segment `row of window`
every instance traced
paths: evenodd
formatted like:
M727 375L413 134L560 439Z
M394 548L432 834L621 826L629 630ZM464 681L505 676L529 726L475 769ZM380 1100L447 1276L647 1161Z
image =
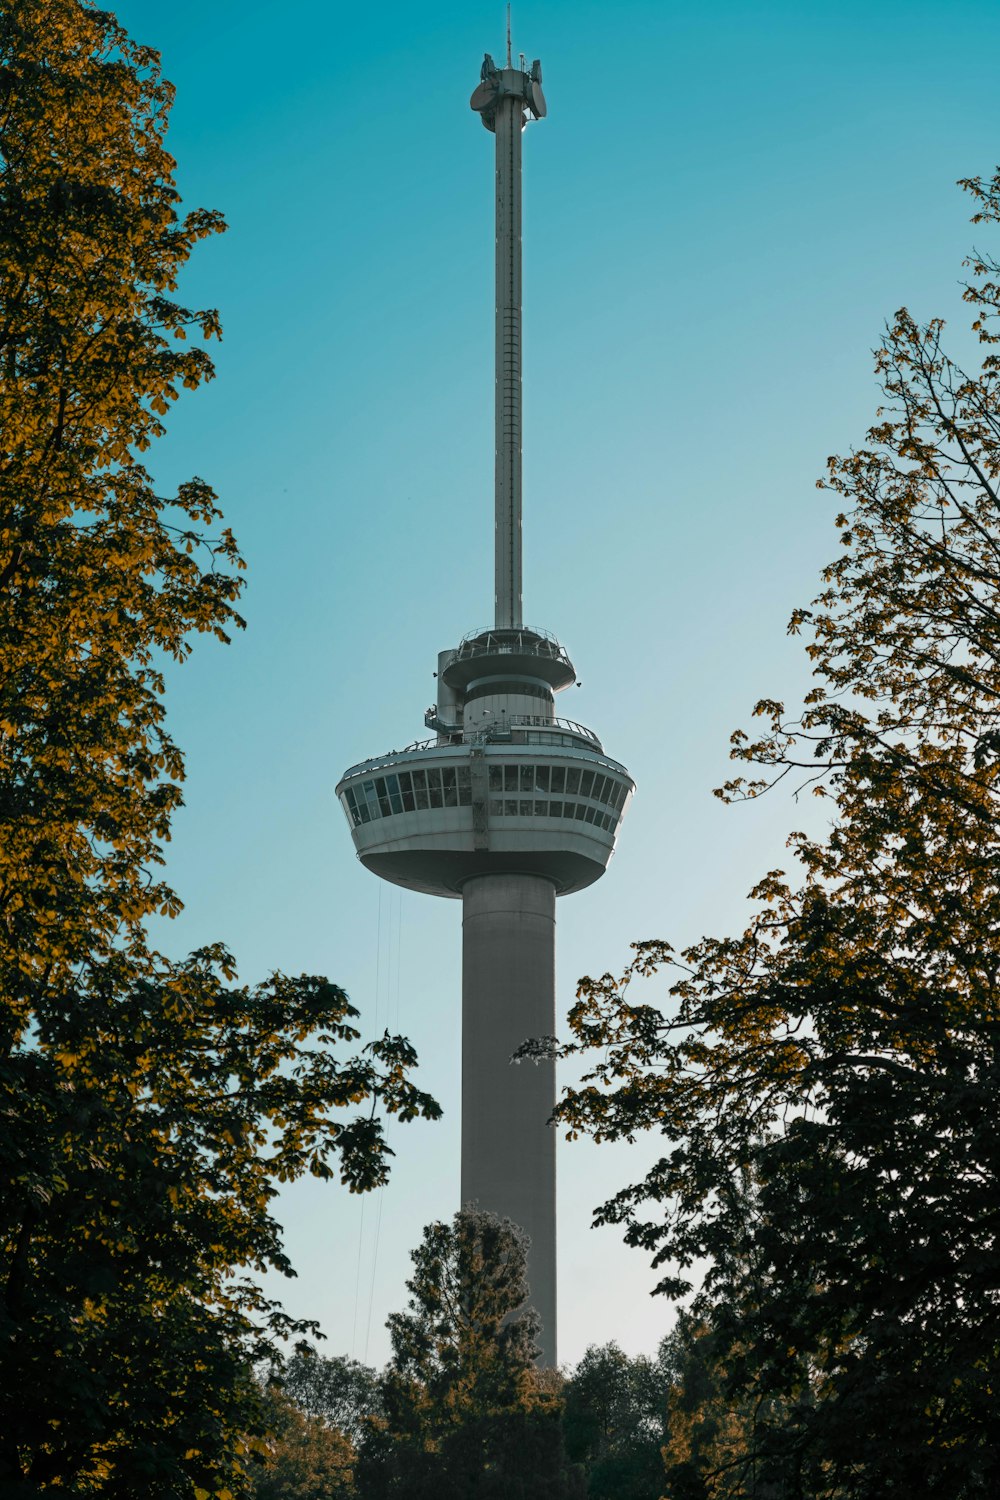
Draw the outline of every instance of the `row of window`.
M466 806L471 805L471 788L470 771L468 765L457 767L434 767L380 776L345 789L344 801L354 825L403 812L443 807Z
M502 799L490 798L489 809L491 816L530 816L574 819L598 825L608 831L613 830L618 821L618 813L605 813L589 804L552 800Z
M491 813L501 815L578 817L610 829L614 824L627 796L628 786L612 777L580 768L501 764L487 767ZM373 777L345 788L342 799L352 826L405 812L445 807L471 806L471 769L465 765L456 767L428 767ZM582 803L578 812L572 802L525 799L523 794L540 792L561 798L565 794L591 798L611 808L610 816L592 808L593 817L585 815ZM519 797L498 798L497 793L519 793Z
M489 788L491 793L538 792L560 796L565 794L589 798L609 805L616 813L623 807L628 787L616 778L597 772L576 767L510 764L489 766Z

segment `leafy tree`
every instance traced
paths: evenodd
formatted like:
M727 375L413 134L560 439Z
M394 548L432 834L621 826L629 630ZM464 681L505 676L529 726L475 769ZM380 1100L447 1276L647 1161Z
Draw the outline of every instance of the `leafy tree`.
M248 1367L295 1327L247 1275L271 1266L290 1273L270 1205L279 1183L309 1172L362 1190L385 1179L387 1150L377 1105L406 1119L439 1111L407 1078L415 1056L404 1039L387 1037L357 1056L337 1059L332 1048L359 1039L346 995L322 978L276 976L254 988L236 985L231 956L218 945L171 964L150 948L146 919L180 909L159 871L184 767L164 725L163 662L185 658L195 632L225 638L238 625L239 554L207 484L194 478L165 500L140 462L179 391L212 376L209 355L187 335L217 336L218 316L174 301L179 274L195 244L224 227L217 213L181 213L164 136L172 94L153 51L134 44L112 15L83 0L8 0L0 15L0 1184L0 1492L11 1497L51 1489L116 1497L227 1495L244 1486L247 1456L265 1421Z
M345 1434L319 1417L308 1415L294 1402L275 1388L268 1391L269 1423L272 1433L263 1467L255 1480L253 1500L350 1500L355 1494L354 1479L355 1449Z
M311 1347L303 1347L272 1374L289 1400L307 1416L320 1419L344 1433L355 1445L359 1442L367 1419L381 1415L379 1380L376 1371L356 1360L343 1356L323 1357Z
M672 1343L665 1340L656 1359L641 1356L631 1359L613 1342L603 1347L590 1346L568 1380L564 1392L566 1447L571 1460L583 1464L587 1480L587 1494L595 1500L659 1500L663 1490L664 1471L661 1450L666 1438L666 1415L669 1396L677 1377Z
M667 1472L661 1483L663 1500L727 1500L747 1494L767 1500L785 1493L779 1465L762 1462L754 1450L752 1437L756 1413L754 1398L731 1388L726 1361L729 1351L725 1339L718 1338L710 1326L682 1313L670 1341L675 1376L668 1395L665 1441L660 1455Z
M583 1494L581 1475L570 1469L563 1449L558 1379L536 1370L538 1315L527 1309L526 1238L519 1228L490 1214L464 1208L450 1224L435 1222L425 1229L421 1245L413 1252L414 1274L408 1283L409 1309L388 1319L393 1355L381 1382L382 1419L369 1425L358 1468L358 1493L373 1500L536 1500L558 1500Z
M729 1398L753 1403L750 1460L726 1494L761 1494L760 1464L769 1464L768 1493L787 1497L990 1496L1000 1487L994 1380L1000 1357L1000 1047L1000 842L997 829L1000 764L1000 359L1000 270L987 254L974 253L966 293L985 352L980 367L967 374L945 354L940 320L922 325L902 309L885 332L875 363L886 399L862 449L829 462L827 485L839 498L841 549L812 608L795 612L791 629L806 632L817 683L795 718L769 700L756 707L769 726L761 738L734 736L734 756L761 770L724 788L725 797L758 796L786 776L798 775L836 814L827 838L791 835L799 879L773 870L756 887L757 913L742 936L703 940L678 958L665 942L642 943L623 978L584 979L572 1018L574 1051L601 1050L586 1080L559 1108L571 1130L613 1139L651 1128L666 1137L662 1160L599 1212L667 1268L660 1290L677 1295L699 1257L710 1265L696 1308L713 1331ZM978 224L1000 220L1000 177L963 183L978 200ZM644 1003L629 986L667 966L675 971L665 1003Z

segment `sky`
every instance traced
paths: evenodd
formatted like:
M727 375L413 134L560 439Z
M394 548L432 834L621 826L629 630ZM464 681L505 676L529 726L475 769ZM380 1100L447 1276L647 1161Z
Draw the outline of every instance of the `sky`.
M729 775L728 740L763 694L793 703L810 682L802 648L784 629L836 552L835 501L815 488L827 456L862 442L878 402L870 352L895 308L948 319L962 348L961 260L977 239L957 178L994 170L1000 11L992 0L747 3L515 0L514 49L542 59L549 118L528 127L524 144L525 621L557 632L583 684L562 694L557 711L593 727L639 787L606 878L558 905L558 1012L564 1019L579 976L624 968L633 941L662 936L678 946L743 927L754 881L787 861L786 835L818 814L783 789L755 804L727 809L711 793ZM382 1363L420 1227L458 1207L460 905L384 886L358 864L333 788L347 765L423 736L437 653L492 617L493 141L467 107L484 51L503 51L502 3L348 4L122 0L116 12L135 38L158 48L177 95L169 139L185 204L223 209L230 231L197 249L181 288L188 303L219 307L225 331L213 384L179 402L149 465L163 494L195 473L212 483L248 561L247 630L228 648L206 641L169 679L169 725L187 755L186 805L176 819L167 868L186 910L156 935L171 955L221 938L250 982L274 970L328 974L359 1006L366 1038L397 1022L419 1050L417 1081L443 1103L444 1120L392 1129L392 1182L367 1199L311 1180L284 1191L276 1207L298 1279L269 1284L294 1314L319 1320L331 1352ZM652 1352L676 1314L651 1292L657 1276L614 1228L591 1229L592 1210L655 1160L655 1140L628 1146L559 1144L560 1358L573 1365L591 1342Z

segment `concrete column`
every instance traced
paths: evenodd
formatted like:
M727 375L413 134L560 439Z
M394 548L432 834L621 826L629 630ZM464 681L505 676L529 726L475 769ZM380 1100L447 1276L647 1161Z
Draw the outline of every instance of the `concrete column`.
M556 1131L546 1123L555 1104L555 1062L510 1064L511 1053L527 1038L555 1033L555 888L551 882L537 876L496 874L473 878L463 888L462 1152L461 1201L511 1219L525 1230L531 1241L528 1266L531 1301L541 1319L542 1364L556 1365Z

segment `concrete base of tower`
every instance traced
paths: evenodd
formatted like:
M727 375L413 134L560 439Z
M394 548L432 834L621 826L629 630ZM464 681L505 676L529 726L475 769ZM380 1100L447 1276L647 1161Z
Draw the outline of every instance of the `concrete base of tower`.
M534 875L498 873L471 878L463 887L462 1153L461 1168L461 1201L513 1220L525 1230L531 1241L528 1268L531 1303L541 1319L541 1363L556 1366L556 1132L547 1122L555 1105L555 1065L553 1061L510 1063L511 1055L526 1038L555 1033L555 885L550 881Z

